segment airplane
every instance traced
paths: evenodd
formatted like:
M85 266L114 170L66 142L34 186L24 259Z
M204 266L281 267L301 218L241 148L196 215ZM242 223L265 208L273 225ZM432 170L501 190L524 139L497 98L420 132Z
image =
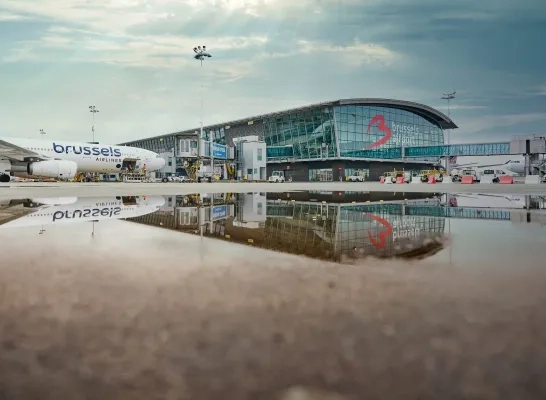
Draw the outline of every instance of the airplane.
M134 147L81 142L59 141L50 141L31 139L0 137L0 183L10 182L10 176L17 176L25 178L36 177L63 179L73 179L78 172L89 173L118 173L129 169L135 171L146 168L149 172L159 170L165 166L165 160L152 151Z
M524 195L492 194L451 194L449 197L449 206L456 207L483 208L514 209L512 208L521 209L526 208L526 200ZM441 197L441 205L448 205L448 195L444 193Z
M516 174L523 174L525 171L525 163L520 160L509 160L505 163L493 164L485 164L475 165L479 163L472 163L460 164L452 165L452 168L462 169L466 169L465 167L469 168L473 168L481 170L496 167L495 169L499 169L509 173Z
M0 229L23 227L96 221L112 219L122 219L136 217L149 214L159 210L165 203L165 198L161 196L112 196L108 197L72 197L50 198L36 198L23 200L23 207L37 209L30 213L0 225Z

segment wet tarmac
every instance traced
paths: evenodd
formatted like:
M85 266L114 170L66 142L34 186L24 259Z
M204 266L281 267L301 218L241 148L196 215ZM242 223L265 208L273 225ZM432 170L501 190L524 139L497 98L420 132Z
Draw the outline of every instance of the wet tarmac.
M546 265L546 198L541 196L425 193L371 193L319 191L280 193L218 193L165 196L157 195L15 199L0 201L0 399L38 398L43 399L385 399L543 399L546 395Z
M213 183L75 183L71 182L43 183L36 182L0 184L0 200L16 197L23 198L36 196L41 197L80 196L96 197L114 195L137 195L144 193L151 195L176 195L198 193L221 192L275 192L279 193L298 190L303 191L340 191L397 192L415 193L426 192L475 193L502 193L540 195L546 195L546 184L525 184L520 181L514 184L462 184L458 183L416 184L381 184L377 182L307 182L275 183L218 181Z

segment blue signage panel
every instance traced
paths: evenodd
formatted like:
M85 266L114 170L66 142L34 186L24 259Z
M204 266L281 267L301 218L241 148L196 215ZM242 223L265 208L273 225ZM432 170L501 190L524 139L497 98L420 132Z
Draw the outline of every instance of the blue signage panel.
M217 144L218 143L213 143L213 156L214 158L227 159L227 149L225 145Z
M212 221L214 221L226 218L228 212L227 205L219 205L221 206L216 206L212 207Z

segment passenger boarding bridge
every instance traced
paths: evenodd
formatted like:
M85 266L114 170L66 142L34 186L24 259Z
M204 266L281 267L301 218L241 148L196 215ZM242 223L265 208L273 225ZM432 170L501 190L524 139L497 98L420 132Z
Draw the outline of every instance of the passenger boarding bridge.
M546 154L546 137L514 137L511 141L505 142L476 143L445 145L401 147L384 148L375 150L360 150L343 154L344 157L372 158L383 159L396 159L430 157L460 156L514 155L531 154ZM268 161L280 158L290 158L294 156L292 144L287 146L271 146L267 148L267 153Z

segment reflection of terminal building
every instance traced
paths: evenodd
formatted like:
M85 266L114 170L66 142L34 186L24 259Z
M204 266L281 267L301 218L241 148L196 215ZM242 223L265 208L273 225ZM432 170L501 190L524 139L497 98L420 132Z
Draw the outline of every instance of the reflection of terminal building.
M157 212L129 220L205 236L209 236L270 249L324 259L339 260L345 257L362 257L370 255L381 257L425 257L441 250L446 218L491 220L546 224L546 198L538 196L498 196L499 204L512 204L512 209L486 208L483 204L491 204L490 196L459 194L447 196L443 194L408 193L322 192L312 192L228 194L224 193L166 197L163 207ZM522 210L521 204L529 204L530 208Z
M430 207L439 205L439 197L427 198L431 194L411 194L411 198L405 198L403 194L391 194L387 200L376 199L377 194L360 193L344 194L348 198L335 203L325 200L315 200L312 196L338 196L338 193L322 194L297 193L283 194L246 193L234 195L227 194L176 196L166 200L165 205L160 211L130 220L187 232L223 238L236 242L251 243L256 246L319 258L337 260L344 255L361 257L370 255L389 257L414 253L425 247L429 253L431 246L440 249L441 245L439 240L444 234L444 217L432 215L415 215L408 213L408 207ZM289 196L299 197L307 195L311 198L297 201Z

